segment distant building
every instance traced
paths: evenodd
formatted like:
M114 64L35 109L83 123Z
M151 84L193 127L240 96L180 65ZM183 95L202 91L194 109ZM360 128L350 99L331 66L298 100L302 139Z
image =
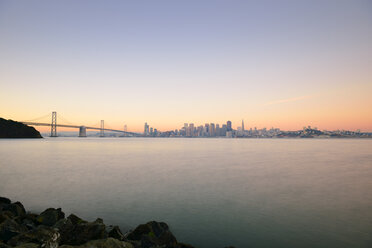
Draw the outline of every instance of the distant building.
M190 123L189 128L189 135L190 137L194 136L194 124L192 123Z
M145 122L144 127L144 135L149 135L149 124L148 126L147 122Z
M232 131L232 125L231 121L227 121L227 131Z
M227 125L225 124L223 124L221 129L220 132L220 136L226 136L227 129Z
M220 132L220 128L219 124L216 124L216 136L221 136Z
M215 134L215 125L216 124L212 123L210 125L210 132L209 132L211 137L217 136Z
M203 126L198 126L197 128L197 132L196 136L200 136L198 137L203 136Z
M242 120L242 125L241 129L242 127L242 132L244 132L245 131L244 126L244 120Z
M232 138L233 136L233 132L231 131L227 131L226 134L226 138Z
M204 129L204 136L210 136L209 129L209 125L210 124L206 123Z

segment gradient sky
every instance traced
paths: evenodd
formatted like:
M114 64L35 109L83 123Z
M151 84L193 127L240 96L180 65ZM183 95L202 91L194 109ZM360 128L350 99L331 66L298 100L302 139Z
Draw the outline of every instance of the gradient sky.
M244 118L246 127L276 127L293 130L309 125L324 129L344 129L372 131L372 1L324 1L277 1L199 1L79 1L75 0L53 1L0 1L0 117L17 120L29 120L55 111L71 123L98 126L99 120L104 119L107 127L122 129L125 123L130 131L142 131L144 122L163 131L182 127L184 122L203 124L208 122L221 123L231 120L236 128Z

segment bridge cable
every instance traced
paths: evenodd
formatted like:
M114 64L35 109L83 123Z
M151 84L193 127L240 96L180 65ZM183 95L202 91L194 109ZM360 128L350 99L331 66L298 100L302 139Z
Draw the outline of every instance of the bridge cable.
M50 117L50 113L47 114L33 119L20 121L23 122L32 122L38 120L43 119L47 117Z

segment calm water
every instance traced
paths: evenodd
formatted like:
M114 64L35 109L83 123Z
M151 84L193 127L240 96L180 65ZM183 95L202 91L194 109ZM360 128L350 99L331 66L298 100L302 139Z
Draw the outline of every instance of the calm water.
M48 207L62 207L66 214L75 213L89 221L101 216L107 224L118 224L125 231L149 220L167 221L178 240L203 248L216 248L231 245L241 248L256 247L372 247L372 140L345 139L335 140L305 139L151 139L129 138L47 138L42 140L0 140L0 195L23 202L28 210L39 212Z

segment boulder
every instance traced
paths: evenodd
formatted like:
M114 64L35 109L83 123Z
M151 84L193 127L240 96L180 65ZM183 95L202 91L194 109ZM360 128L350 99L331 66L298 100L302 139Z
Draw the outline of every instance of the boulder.
M61 240L60 244L71 245L80 245L87 242L87 241L99 239L103 239L107 237L106 228L104 224L101 219L97 219L96 221L92 222L87 222L74 215L70 215L67 219L61 220L55 225L61 235Z
M0 204L11 204L11 203L10 199L3 197L0 196Z
M27 229L12 219L7 219L1 223L0 226L0 240L4 242L6 242L15 236L27 231Z
M176 239L169 229L167 223L161 222L152 221L145 224L140 225L133 231L129 233L126 237L128 240L135 241L134 243L138 243L139 240L142 248L149 248L155 246L165 246L171 248L177 248L178 244Z
M37 217L37 220L40 224L48 226L52 226L56 224L58 220L63 219L64 219L65 215L64 212L62 212L61 208L56 209L54 208L48 208Z
M8 211L14 214L14 216L23 216L26 212L24 206L19 202L15 202L15 203L4 205L3 204L2 211Z
M36 228L36 226L40 223L37 220L38 215L29 213L26 213L22 219L21 222L22 225L26 227L30 230Z
M109 226L106 231L108 233L108 237L110 237L120 240L124 240L124 236L121 231L119 227L117 226Z
M1 211L0 214L0 224L4 222L5 220L14 218L14 216L11 212L7 211Z
M73 225L77 225L83 223L88 223L88 222L84 220L73 214L71 214L66 218L70 220Z
M34 229L24 233L18 235L11 238L7 243L8 244L12 246L19 246L26 243L34 243L38 244L42 247L47 248L57 248L60 239L60 235L56 229L46 226L38 226L38 227Z

